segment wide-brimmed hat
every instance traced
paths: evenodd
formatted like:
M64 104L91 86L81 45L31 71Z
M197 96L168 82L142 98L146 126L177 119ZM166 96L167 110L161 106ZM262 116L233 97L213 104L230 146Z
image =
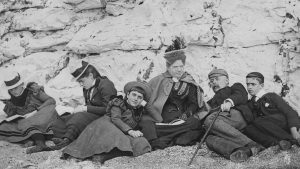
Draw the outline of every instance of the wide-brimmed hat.
M3 80L7 90L9 90L17 87L21 85L22 84L24 84L24 81L20 75L20 74L14 71L9 71L7 72L6 72Z
M228 74L226 70L222 69L213 69L208 75L208 77L209 79L215 77L220 76L224 76L228 77Z
M133 81L129 82L124 86L124 90L125 94L126 94L132 90L134 88L141 88L144 92L145 93L144 98L145 101L149 101L152 91L149 85L145 82L136 81Z
M69 65L69 69L70 73L73 77L72 81L77 81L79 77L81 77L83 74L87 69L90 64L88 62L82 61L71 65Z

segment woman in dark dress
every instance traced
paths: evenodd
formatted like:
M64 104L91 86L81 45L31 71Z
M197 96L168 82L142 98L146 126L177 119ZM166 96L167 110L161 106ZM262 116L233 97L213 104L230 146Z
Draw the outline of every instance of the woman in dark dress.
M25 147L34 146L27 149L25 153L33 153L43 151L47 151L51 150L45 143L46 135L51 136L55 133L56 138L60 136L53 129L59 127L54 125L53 122L59 117L55 109L56 101L45 93L43 87L34 82L30 82L26 86L19 74L15 72L11 72L11 74L7 76L4 82L11 98L3 101L5 105L4 110L8 117L12 117L18 115L25 116L22 118L18 118L14 120L10 121L3 121L0 125L0 140L3 140L14 143L21 142L26 142Z
M207 113L207 107L203 99L203 91L195 81L190 74L184 71L186 56L183 49L179 48L183 46L182 40L178 37L166 51L165 55L167 71L157 76L150 80L149 84L153 91L148 105L153 107L149 109L149 114L145 114L141 123L143 129L144 135L148 140L150 142L153 149L160 149L174 145L190 145L196 142L201 137L202 131L200 119L202 115Z
M95 67L87 62L83 61L78 65L74 65L74 67L69 67L71 75L74 77L73 80L79 83L83 88L83 96L85 100L85 105L77 105L74 110L73 114L64 116L62 118L66 126L66 131L62 137L64 138L54 138L53 140L56 145L51 147L51 148L56 150L64 147L68 145L77 138L80 134L90 123L106 114L106 108L111 98L116 96L117 92L113 83L105 76L101 76ZM63 123L60 121L56 121L56 123Z
M63 150L64 157L70 156L81 159L85 159L94 156L94 158L102 163L107 160L119 156L138 156L150 151L151 151L151 147L147 140L143 136L143 134L140 130L138 123L140 121L141 117L145 110L143 104L144 99L147 101L150 95L151 90L147 84L140 82L134 82L136 81L125 84L124 91L126 95L124 99L116 98L111 101L110 102L107 108L107 114L103 117L95 121L88 126L77 139Z

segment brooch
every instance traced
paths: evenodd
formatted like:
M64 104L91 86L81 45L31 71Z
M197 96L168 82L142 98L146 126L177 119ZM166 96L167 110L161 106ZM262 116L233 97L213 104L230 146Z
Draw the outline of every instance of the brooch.
M265 103L265 107L269 107L270 104L269 103Z

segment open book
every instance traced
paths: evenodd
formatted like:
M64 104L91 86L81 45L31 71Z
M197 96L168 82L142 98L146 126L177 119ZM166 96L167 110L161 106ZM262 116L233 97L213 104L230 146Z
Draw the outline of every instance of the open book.
M157 125L179 125L184 123L186 121L181 119L180 119L176 119L168 123L154 123Z
M11 116L7 118L1 118L0 120L0 124L4 122L9 122L13 121L17 119L27 118L32 116L38 111L33 111L33 112L23 115L18 115L18 114Z

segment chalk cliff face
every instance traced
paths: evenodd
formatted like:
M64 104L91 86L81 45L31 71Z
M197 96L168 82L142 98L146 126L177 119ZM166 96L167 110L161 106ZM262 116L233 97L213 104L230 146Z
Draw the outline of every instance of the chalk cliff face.
M34 80L44 85L47 92L57 100L58 104L69 102L73 99L81 98L82 92L78 84L70 81L71 77L67 69L68 65L84 60L88 61L96 67L100 73L109 77L116 85L120 92L126 82L139 78L147 80L165 71L164 51L176 36L183 37L188 45L185 51L187 56L186 70L191 73L204 90L208 99L213 94L207 85L207 73L215 67L226 69L229 73L231 83L238 82L245 84L245 75L251 71L260 71L266 76L266 90L283 94L285 98L300 114L300 0L294 0L250 0L207 0L107 0L2 0L0 4L0 49L1 75L6 71L12 69L18 70L28 80Z

